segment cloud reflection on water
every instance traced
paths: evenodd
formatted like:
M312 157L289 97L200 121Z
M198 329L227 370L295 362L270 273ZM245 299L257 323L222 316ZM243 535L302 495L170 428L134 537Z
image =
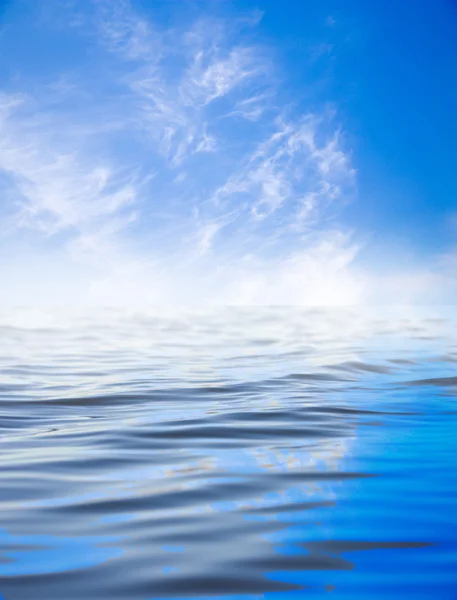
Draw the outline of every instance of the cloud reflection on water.
M262 313L237 310L208 314L53 314L34 327L26 313L0 318L3 347L1 354L2 499L2 573L6 598L26 597L31 591L46 598L89 598L234 597L256 598L272 593L275 600L300 588L311 598L330 592L337 597L384 597L396 588L405 597L427 597L433 579L444 599L454 580L449 565L455 549L455 517L442 518L456 493L453 397L450 363L434 358L455 355L455 322L450 315L438 322L416 315L395 317L340 311L296 311L273 309ZM409 570L422 563L426 566L414 585Z

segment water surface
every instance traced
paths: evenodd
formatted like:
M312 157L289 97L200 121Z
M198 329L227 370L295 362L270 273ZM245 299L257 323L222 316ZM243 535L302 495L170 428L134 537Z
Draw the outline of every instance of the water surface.
M263 310L229 309L202 312L68 311L4 311L0 316L0 596L7 600L42 598L49 600L144 600L160 598L288 599L301 598L457 598L457 319L453 310L339 311L275 309Z

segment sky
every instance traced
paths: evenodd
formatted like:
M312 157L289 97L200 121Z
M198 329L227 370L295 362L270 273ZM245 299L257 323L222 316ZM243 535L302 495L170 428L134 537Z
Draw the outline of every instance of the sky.
M0 304L4 306L38 305L306 305L453 304L457 295L457 118L457 5L453 0L415 1L257 0L212 1L200 0L0 0Z

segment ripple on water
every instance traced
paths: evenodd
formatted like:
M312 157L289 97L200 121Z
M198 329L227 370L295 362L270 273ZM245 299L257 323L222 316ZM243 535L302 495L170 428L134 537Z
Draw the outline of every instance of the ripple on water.
M1 452L0 537L0 592L6 600L41 598L60 600L146 600L154 598L229 598L238 600L333 597L338 598L455 598L457 541L457 453L454 361L456 321L453 314L373 315L353 311L289 310L274 309L252 311L237 309L208 313L121 314L112 311L45 316L46 328L21 321L21 313L0 315L0 448Z

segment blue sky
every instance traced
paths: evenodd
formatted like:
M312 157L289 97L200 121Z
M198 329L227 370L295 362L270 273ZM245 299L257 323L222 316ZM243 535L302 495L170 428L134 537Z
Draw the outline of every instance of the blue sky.
M11 0L0 4L0 215L3 223L0 239L1 303L6 304L302 304L453 303L457 291L456 206L457 6L450 0L432 2L289 1L173 2L145 0L49 1Z

